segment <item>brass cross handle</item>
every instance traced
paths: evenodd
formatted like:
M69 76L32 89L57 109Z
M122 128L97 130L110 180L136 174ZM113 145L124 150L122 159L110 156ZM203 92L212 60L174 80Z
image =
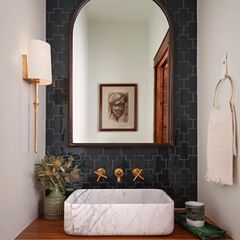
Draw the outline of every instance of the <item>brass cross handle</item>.
M143 181L144 179L145 178L141 175L143 170L144 169L136 168L132 171L132 173L134 177L133 181L134 181L138 178L142 179Z
M103 178L107 179L106 172L104 168L98 168L97 171L94 171L95 175L96 173L98 177L97 176L97 181L98 183L100 179Z

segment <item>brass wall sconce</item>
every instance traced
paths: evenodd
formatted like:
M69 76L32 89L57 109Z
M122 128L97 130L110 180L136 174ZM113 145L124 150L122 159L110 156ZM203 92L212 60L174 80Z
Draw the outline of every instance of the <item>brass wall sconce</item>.
M43 41L39 40L30 40L29 42L28 55L23 55L23 80L27 81L30 84L34 84L35 92L35 98L33 103L34 107L34 152L37 153L38 149L38 109L40 104L38 97L38 91L39 85L50 85L52 82L52 78L51 55L51 48L49 44Z

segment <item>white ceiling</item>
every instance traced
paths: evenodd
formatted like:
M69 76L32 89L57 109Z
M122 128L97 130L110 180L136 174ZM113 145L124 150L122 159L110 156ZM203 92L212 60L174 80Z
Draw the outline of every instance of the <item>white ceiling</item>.
M159 8L160 11L162 11L156 4L156 3L151 0L90 0L86 5L87 15L89 20L96 21L145 21L143 22L149 21L153 8Z

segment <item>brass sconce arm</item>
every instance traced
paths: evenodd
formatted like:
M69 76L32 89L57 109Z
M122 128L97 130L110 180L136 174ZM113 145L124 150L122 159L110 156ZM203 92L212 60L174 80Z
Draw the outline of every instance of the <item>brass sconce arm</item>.
M28 72L27 59L27 55L23 55L23 80L24 80L30 84L34 84L35 94L34 103L33 101L34 109L34 152L37 153L38 151L38 112L40 103L39 100L39 96L38 92L39 90L39 86L40 80L38 79L34 79L28 78Z

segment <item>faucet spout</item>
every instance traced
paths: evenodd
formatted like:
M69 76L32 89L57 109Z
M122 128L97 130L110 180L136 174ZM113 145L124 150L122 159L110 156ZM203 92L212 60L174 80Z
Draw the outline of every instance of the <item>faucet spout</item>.
M115 168L114 174L117 178L117 183L121 182L121 177L122 177L124 173L123 169L119 168L117 168L116 170Z
M121 177L119 176L118 175L117 180L118 183L121 182Z

